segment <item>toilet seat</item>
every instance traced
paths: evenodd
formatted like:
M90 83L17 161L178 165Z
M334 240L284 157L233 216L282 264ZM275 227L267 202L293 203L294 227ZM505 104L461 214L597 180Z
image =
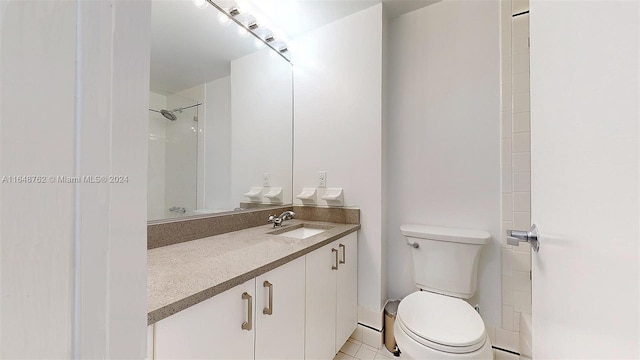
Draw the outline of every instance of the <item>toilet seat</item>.
M416 342L433 349L449 353L460 354L473 352L483 347L487 337L483 320L473 307L461 299L424 291L419 291L405 297L401 302L397 314L396 322L406 335Z

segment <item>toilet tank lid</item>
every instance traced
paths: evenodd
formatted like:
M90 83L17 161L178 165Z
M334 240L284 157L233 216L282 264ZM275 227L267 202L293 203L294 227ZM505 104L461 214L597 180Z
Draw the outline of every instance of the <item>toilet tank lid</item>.
M453 242L481 245L487 243L491 236L487 231L479 230L453 228L414 224L406 224L399 226L403 235L411 237Z

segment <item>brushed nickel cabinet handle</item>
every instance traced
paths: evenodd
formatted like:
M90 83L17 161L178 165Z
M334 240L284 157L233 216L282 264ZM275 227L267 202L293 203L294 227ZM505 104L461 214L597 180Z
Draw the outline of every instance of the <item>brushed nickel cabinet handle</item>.
M346 262L346 254L345 256L346 250L346 246L343 244L339 244L339 248L342 248L342 260L340 260L339 264L345 264Z
M242 323L242 329L245 330L250 331L252 328L253 307L252 300L252 296L246 292L245 291L242 295L242 299L244 300L248 300L248 321Z
M263 287L265 287L269 289L268 302L268 307L263 308L263 314L270 315L272 315L273 311L273 284L272 284L268 281L264 281L263 283Z
M332 252L335 253L335 264L336 265L332 266L332 270L338 270L338 266L339 262L338 257L338 250L334 248L332 248Z

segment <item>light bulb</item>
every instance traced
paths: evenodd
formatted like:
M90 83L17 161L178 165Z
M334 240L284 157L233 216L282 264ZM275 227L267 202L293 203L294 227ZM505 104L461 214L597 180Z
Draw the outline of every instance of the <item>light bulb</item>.
M242 37L246 37L250 34L249 33L244 27L240 26L238 26L238 34Z
M288 39L284 36L284 32L281 29L277 28L270 28L271 31L274 37L277 39L286 41Z
M231 19L228 16L228 15L222 12L221 11L218 15L218 20L221 24L225 26L230 24L231 23Z
M203 9L207 6L207 1L205 0L193 0L194 5L198 8Z

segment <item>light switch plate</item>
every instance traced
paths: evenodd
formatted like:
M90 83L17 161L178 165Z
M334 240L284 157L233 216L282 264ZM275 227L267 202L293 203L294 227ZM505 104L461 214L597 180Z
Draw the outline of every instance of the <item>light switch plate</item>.
M270 174L268 173L264 173L263 176L263 186L270 186Z

